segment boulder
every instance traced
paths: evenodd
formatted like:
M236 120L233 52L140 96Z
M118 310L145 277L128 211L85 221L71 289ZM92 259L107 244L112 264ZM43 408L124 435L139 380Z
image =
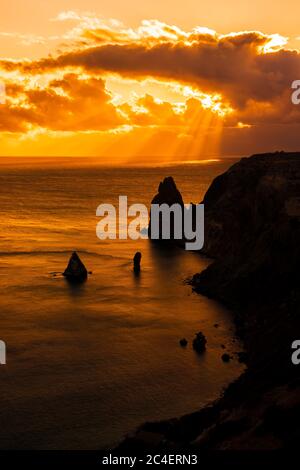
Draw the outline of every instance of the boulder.
M202 332L198 332L195 337L193 341L193 349L199 353L205 352L207 340Z
M224 363L225 362L229 362L231 359L230 355L226 353L224 353L221 357Z
M73 252L70 258L68 265L63 274L70 282L82 282L86 280L88 275L87 269L86 268L76 252Z
M134 269L134 270L136 273L140 272L140 267L141 259L142 255L141 252L136 252L133 259Z
M185 347L187 346L188 342L186 339L187 338L182 338L181 340L180 338L179 344L180 342L180 346Z

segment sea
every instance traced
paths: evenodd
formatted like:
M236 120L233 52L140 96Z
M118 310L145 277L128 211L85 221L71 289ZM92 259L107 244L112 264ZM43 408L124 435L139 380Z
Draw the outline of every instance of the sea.
M225 387L242 373L243 367L233 354L243 349L235 335L231 313L217 302L194 293L186 280L213 262L197 253L177 248L162 247L145 239L99 239L96 235L97 218L95 209L104 202L118 206L119 195L127 195L128 204L143 203L148 207L164 176L173 176L185 202L200 202L213 179L233 163L233 159L146 165L103 165L97 158L0 158L0 339L6 344L6 365L0 365L0 449L99 449L113 446L143 422L163 420L194 412L219 397ZM85 283L72 287L62 275L73 250L77 252L91 274ZM192 349L192 341L197 331L202 331L207 339L207 351L200 356ZM134 275L132 260L137 250L142 253L141 275ZM226 364L220 357L226 351L235 358ZM181 337L189 340L185 349L179 345Z

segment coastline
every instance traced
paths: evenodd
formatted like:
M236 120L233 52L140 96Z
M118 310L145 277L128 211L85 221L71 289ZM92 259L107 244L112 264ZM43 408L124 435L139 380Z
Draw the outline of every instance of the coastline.
M299 331L300 323L297 314L300 304L298 264L300 260L300 215L298 198L300 181L300 154L277 153L258 155L243 159L213 181L204 199L206 211L204 254L216 259L208 268L193 277L191 283L195 291L220 301L232 309L237 335L243 340L247 356L247 369L239 378L228 386L220 398L208 406L194 413L182 417L155 423L145 423L118 445L117 451L133 449L146 450L190 447L205 451L210 450L262 450L281 449L295 445L300 413L300 383L298 369L291 362L291 343Z

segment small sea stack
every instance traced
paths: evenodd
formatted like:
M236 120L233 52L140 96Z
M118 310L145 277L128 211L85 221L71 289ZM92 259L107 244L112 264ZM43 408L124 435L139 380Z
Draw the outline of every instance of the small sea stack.
M202 332L198 332L197 334L196 332L196 336L193 341L193 348L196 352L201 353L202 353L205 351L207 342L206 338Z
M222 358L222 361L228 363L226 362L230 362L231 358L229 354L225 353L224 353L221 358Z
M68 265L63 274L67 279L69 281L75 283L79 283L84 281L87 279L88 273L86 268L76 252L73 252L70 258Z
M134 267L133 268L135 273L139 273L140 271L141 258L142 256L141 252L136 252L133 259L133 263Z
M186 347L188 343L188 342L186 338L181 338L183 339L180 339L179 343L181 347Z

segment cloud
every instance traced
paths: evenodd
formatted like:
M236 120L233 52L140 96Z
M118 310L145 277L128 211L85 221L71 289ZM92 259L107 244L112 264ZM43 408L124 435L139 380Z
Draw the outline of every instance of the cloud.
M45 45L46 41L50 39L40 35L28 34L22 34L15 32L2 32L1 30L0 35L1 36L5 38L10 38L17 39L21 45L26 46L31 46L34 44L40 44Z
M160 43L149 47L142 44L110 44L67 53L55 58L51 58L32 65L45 69L56 67L78 66L92 73L112 72L125 76L138 78L153 77L193 84L203 91L210 93L221 93L235 107L243 107L249 98L261 101L272 99L282 93L300 73L300 58L298 53L293 51L280 51L267 54L262 54L261 49L268 44L268 38L256 33L241 33L240 35L224 37L213 41L200 40L188 45L181 41L175 43L169 42Z
M59 13L54 20L77 23L69 35L71 41L70 50L36 60L0 60L0 69L25 79L21 90L11 85L8 103L0 108L1 130L25 132L35 127L57 131L109 131L127 126L134 128L156 128L156 133L151 136L152 142L160 140L155 136L168 135L168 143L170 133L185 141L196 134L195 126L204 121L209 126L217 125L212 111L223 113L222 127L226 130L228 147L242 135L253 136L255 128L278 126L293 126L300 121L300 108L291 103L291 83L300 77L300 51L285 49L286 39L277 34L270 35L255 31L246 31L222 35L201 26L187 32L176 26L153 20L145 20L135 29L127 28L115 19L105 20L90 13L81 14L71 11ZM199 92L199 96L191 99L184 97L180 108L166 100L158 100L149 93L135 98L134 103L115 103L105 85L106 77L113 75L140 81L148 78L190 86ZM38 81L50 75L54 77L43 86L28 86L25 77L37 77ZM205 99L201 98L203 93L208 94L209 106L205 107ZM285 133L291 137L294 131ZM234 139L228 139L234 133Z
M166 101L157 100L151 94L146 94L136 100L133 107L126 103L121 106L121 108L128 117L129 121L134 125L143 126L175 126L184 125L181 113L175 110L172 104ZM199 101L198 104L201 106Z
M283 44L285 39L277 35L268 35L253 31L218 35L209 29L197 28L189 33L182 32L179 28L155 21L148 21L135 31L109 27L84 30L83 36L90 39L93 43L59 55L35 61L25 62L1 61L0 65L7 70L19 69L25 73L41 73L58 68L79 67L92 74L116 73L122 76L140 79L151 77L191 84L208 93L219 93L235 108L244 108L249 100L262 101L270 101L282 95L294 80L300 76L300 52L278 48L279 43ZM97 46L98 41L105 43Z
M62 77L48 81L44 87L34 86L29 83L8 83L6 90L7 97L6 104L0 107L1 124L0 122L0 131L23 132L31 131L36 128L47 129L53 131L75 132L80 131L111 131L125 126L152 127L186 127L190 125L195 113L212 113L204 109L200 99L187 99L186 103L179 106L166 101L159 100L148 94L137 96L131 104L127 103L113 104L112 96L105 87L105 82L100 78L79 75L74 73L66 73Z
M7 85L7 103L0 107L1 124L0 129L4 131L26 132L34 127L40 127L45 129L61 131L81 131L106 130L115 128L126 123L125 120L111 102L111 97L105 88L105 82L99 78L92 78L82 79L75 74L65 74L62 79L53 80L44 88L38 87L30 88L12 84Z

